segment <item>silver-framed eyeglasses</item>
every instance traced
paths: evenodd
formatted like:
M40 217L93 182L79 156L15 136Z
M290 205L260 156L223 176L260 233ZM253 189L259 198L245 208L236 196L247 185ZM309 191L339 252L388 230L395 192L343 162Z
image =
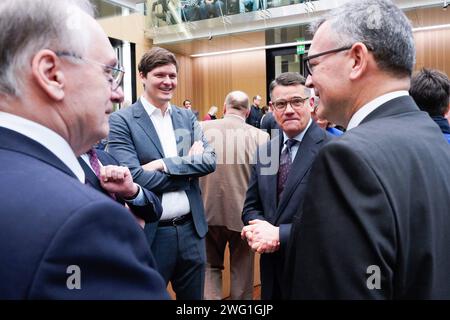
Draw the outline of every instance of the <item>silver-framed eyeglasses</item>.
M65 56L84 61L90 63L96 64L104 68L105 73L109 75L108 82L110 83L112 91L116 91L122 82L125 71L123 69L120 65L114 66L110 66L90 59L84 58L74 53L66 51L56 51L55 54L60 57Z
M280 99L273 102L273 106L276 110L281 111L285 110L286 109L288 104L290 104L293 109L298 109L304 106L306 101L310 98L294 97L289 100Z

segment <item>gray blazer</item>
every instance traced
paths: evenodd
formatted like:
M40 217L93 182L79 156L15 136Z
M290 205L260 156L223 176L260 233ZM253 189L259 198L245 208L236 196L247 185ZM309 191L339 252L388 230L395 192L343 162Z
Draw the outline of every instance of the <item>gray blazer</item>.
M156 193L160 199L165 192L184 190L188 197L196 231L199 237L204 237L207 231L207 225L198 181L198 177L211 173L215 170L216 162L215 152L205 138L199 124L191 111L172 106L171 116L177 143L178 157L165 157L159 138L151 120L140 101L136 101L133 105L112 114L110 118L110 129L108 151L123 165L129 167L135 181L143 187ZM157 171L145 171L140 166L157 159L162 159L167 167L168 173ZM204 150L203 154L188 156L189 149L196 140L203 140ZM146 226L146 234L150 243L156 230L157 222Z

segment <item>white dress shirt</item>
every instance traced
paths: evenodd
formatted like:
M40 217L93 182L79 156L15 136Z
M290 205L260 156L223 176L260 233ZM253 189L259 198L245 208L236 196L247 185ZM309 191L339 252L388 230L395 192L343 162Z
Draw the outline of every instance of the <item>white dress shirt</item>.
M17 132L24 135L40 144L46 148L51 152L65 164L84 185L85 182L85 174L74 153L67 141L58 134L52 130L35 122L29 120L15 115L3 112L0 112L0 126Z
M366 104L357 111L351 118L347 127L347 131L353 128L358 126L368 115L379 107L383 104L393 99L401 96L405 96L409 95L408 91L403 90L399 91L396 91L388 93L378 97L371 101Z
M155 107L142 96L141 101L154 126L161 144L165 157L173 157L178 156L175 134L171 117L172 108L169 103L164 115L161 110ZM162 194L162 204L163 212L160 220L170 219L184 215L190 212L190 204L186 192L182 190L181 191L167 192Z
M297 143L291 147L290 153L291 157L291 163L293 162L295 158L301 142L303 139L306 132L309 128L312 122L312 119L310 119L307 126L306 127L303 131L296 136L291 139L293 139L299 142ZM283 144L282 153L286 147L287 149L286 142L289 139L287 135L283 132L283 138L284 136L283 142Z

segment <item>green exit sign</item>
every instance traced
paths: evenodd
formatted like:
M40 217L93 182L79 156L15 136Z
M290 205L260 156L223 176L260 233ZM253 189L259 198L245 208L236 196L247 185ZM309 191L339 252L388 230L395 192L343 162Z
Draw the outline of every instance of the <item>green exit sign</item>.
M304 54L305 52L305 46L304 44L300 44L298 45L297 46L297 55ZM303 42L306 40L303 38L297 38L296 41L299 42Z

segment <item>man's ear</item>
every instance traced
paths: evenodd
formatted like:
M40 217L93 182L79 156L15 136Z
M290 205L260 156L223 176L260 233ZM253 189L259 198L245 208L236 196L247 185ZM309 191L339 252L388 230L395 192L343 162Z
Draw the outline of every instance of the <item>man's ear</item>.
M226 107L226 103L224 103L224 110L223 114L225 115L227 111Z
M61 69L61 61L52 50L42 49L33 57L31 67L32 75L33 79L46 94L52 99L60 101L64 98L65 94L64 90L65 84L65 77L63 72Z
M359 78L364 74L368 67L370 58L370 53L366 46L360 42L356 42L350 50L350 55L352 64L351 66L350 79L355 80Z

